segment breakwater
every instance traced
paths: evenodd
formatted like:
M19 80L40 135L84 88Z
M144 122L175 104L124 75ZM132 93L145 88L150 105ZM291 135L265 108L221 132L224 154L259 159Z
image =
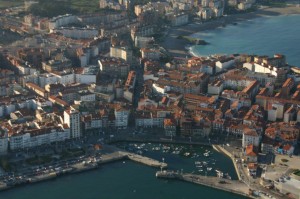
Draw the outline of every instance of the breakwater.
M181 173L173 171L167 171L163 170L165 171L160 171L156 172L156 177L159 178L175 179L189 182L209 187L214 188L233 193L237 194L251 198L253 198L252 196L248 194L249 192L249 188L243 183L237 180L231 180L215 177L198 175L186 173Z

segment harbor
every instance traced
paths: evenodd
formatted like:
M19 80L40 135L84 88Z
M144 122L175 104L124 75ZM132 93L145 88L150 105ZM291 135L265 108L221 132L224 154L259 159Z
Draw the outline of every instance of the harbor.
M79 173L92 170L96 170L103 167L100 165L111 164L114 162L119 162L126 166L127 161L149 166L151 168L156 168L156 178L175 179L209 187L235 194L248 197L252 197L248 191L261 191L255 186L251 186L243 175L239 166L236 162L235 156L221 145L212 145L212 147L199 145L189 145L163 143L149 143L139 142L135 143L121 142L114 145L105 145L105 150L96 154L81 156L76 159L64 160L51 165L40 166L37 168L29 168L21 174L15 173L9 176L2 176L0 183L0 190L6 190L17 186L45 181L49 181L68 174ZM176 167L169 166L176 161ZM231 161L234 164L235 172L232 168ZM172 170L166 171L167 166ZM184 164L180 163L184 159ZM222 164L227 161L229 163ZM267 192L267 190L262 191Z
M136 142L133 143L129 142L122 142L115 145L105 145L105 150L95 154L82 156L72 159L59 161L52 164L29 168L25 168L20 172L5 176L0 177L0 190L6 190L17 186L45 181L52 180L64 175L83 172L97 169L102 165L119 161L124 163L128 160L161 170L165 169L169 166L164 159L170 160L169 156L177 158L181 157L189 161L191 166L187 169L183 164L181 167L202 175L215 176L219 174L215 172L216 160L214 154L209 146L198 145L199 143L172 144L167 142L161 143L156 142L152 143ZM160 153L160 157L156 155ZM226 175L231 179L230 175Z

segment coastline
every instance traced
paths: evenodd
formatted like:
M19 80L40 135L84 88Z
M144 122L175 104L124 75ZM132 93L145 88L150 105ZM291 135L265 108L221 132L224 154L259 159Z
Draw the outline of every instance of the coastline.
M180 35L183 36L189 36L198 32L217 29L216 28L253 19L261 17L271 17L283 15L287 15L300 14L300 7L296 7L295 5L289 5L285 7L263 7L253 12L240 14L230 15L219 18L201 23L196 21L183 26L175 27L170 28L164 40L161 44L168 52L171 55L177 57L182 57L191 56L188 49L186 47L188 44L188 42L184 40L178 39L176 38Z
M61 176L74 174L91 170L98 169L100 165L106 164L117 161L125 160L130 160L134 162L157 168L166 168L167 164L163 162L158 161L148 157L130 153L131 152L126 152L114 146L107 145L107 150L112 152L102 155L101 159L98 159L94 162L88 164L80 162L73 165L68 165L69 171L61 171L57 173L52 173L33 177L31 182L25 182L18 184L14 186L0 186L0 191L3 191L24 185L37 183L55 179ZM244 181L240 179L239 173L237 167L234 163L235 169L237 174L238 174L239 180L231 180L221 179L227 182L226 184L220 183L220 178L214 177L209 177L201 175L196 175L192 173L187 173L178 178L184 181L197 184L204 186L210 187L214 189L218 189L223 191L251 198L253 198L248 194L249 186ZM217 151L231 157L232 161L235 162L232 156L223 151L221 145L216 145L208 144L211 146ZM193 144L198 145L203 145L203 143L197 142L192 142ZM170 143L174 144L174 142L168 142L168 141L164 143ZM186 143L178 142L181 144L188 144ZM150 140L141 140L144 142ZM127 139L122 141L128 142ZM197 178L199 180L194 180ZM217 147L217 149L214 148Z

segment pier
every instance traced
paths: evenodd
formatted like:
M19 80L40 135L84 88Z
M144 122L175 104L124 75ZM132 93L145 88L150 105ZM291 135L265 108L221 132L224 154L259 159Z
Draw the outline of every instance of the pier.
M159 168L167 168L167 163L161 162L154 159L143 156L136 154L123 151L118 151L113 153L104 155L102 157L98 163L99 164L109 163L112 162L126 159L149 166Z
M249 195L248 196L249 191L249 187L242 182L241 182L237 180L231 180L215 177L198 175L186 173L181 173L173 171L169 171L163 170L165 171L157 171L156 173L156 177L159 178L175 179L189 182L197 184L214 188L233 193L245 196L251 198L253 197Z
M129 153L127 155L128 159L132 160L133 161L147 165L152 167L161 168L166 168L167 166L167 164L163 162L160 162L156 160L150 158L135 154Z

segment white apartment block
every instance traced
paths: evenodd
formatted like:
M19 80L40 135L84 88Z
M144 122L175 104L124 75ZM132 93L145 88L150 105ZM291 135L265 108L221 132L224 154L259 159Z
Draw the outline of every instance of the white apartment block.
M93 28L84 28L72 27L69 27L65 28L59 28L54 30L55 33L60 33L64 35L66 37L76 39L87 39L97 37L99 35L99 31L97 29Z
M133 62L132 61L132 50L125 47L116 47L112 46L110 49L110 57L114 57L123 59L124 60L129 63Z
M229 59L222 61L217 61L215 65L216 65L216 71L217 73L229 68L230 67L234 65L235 61L233 58L229 58Z
M243 133L242 143L242 147L245 148L249 145L251 144L256 147L258 147L260 143L260 137L254 129L245 129Z
M123 108L116 108L114 114L115 112L115 126L118 128L126 128L128 125L128 123L130 111Z
M61 126L57 127L55 127L51 129L50 128L46 129L35 129L31 131L24 131L24 133L16 133L10 136L9 138L10 150L24 149L38 146L55 142L59 142L64 141L68 139L70 139L70 129L65 126L65 129Z
M65 123L69 126L70 130L71 139L72 138L77 138L81 137L82 133L81 130L80 113L79 111L73 109L69 109L64 111L64 123Z
M74 23L78 22L78 20L77 16L76 16L69 14L65 14L67 15L62 15L52 18L49 22L49 27L50 33L54 31L53 30L59 27L70 24L70 23Z

